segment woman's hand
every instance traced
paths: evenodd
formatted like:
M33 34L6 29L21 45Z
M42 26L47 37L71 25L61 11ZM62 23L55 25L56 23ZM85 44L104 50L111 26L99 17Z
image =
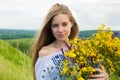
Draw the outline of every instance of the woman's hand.
M91 75L88 76L88 80L109 80L108 77L108 75L105 70L103 70L99 68L95 68L95 71L99 72L99 74L95 74Z

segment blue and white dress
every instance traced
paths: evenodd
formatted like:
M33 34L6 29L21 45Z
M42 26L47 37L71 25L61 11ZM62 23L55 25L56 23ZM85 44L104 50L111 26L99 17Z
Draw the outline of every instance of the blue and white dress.
M61 51L58 52L47 56L39 57L37 60L35 66L35 74L36 80L61 80L59 72L59 70L58 66L61 66L61 62L64 58L63 52Z

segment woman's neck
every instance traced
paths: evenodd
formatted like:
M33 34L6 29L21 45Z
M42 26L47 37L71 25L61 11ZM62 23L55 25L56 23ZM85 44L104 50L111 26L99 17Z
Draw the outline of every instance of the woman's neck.
M67 48L65 44L65 41L61 41L55 40L54 43L53 43L55 48L62 49L60 48L66 49Z

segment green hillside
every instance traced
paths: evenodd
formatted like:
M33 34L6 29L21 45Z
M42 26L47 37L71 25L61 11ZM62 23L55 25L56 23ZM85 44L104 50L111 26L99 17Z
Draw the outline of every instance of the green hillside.
M15 39L7 40L7 42L11 44L13 47L18 49L24 53L29 56L31 56L29 53L29 49L31 44L32 44L31 40L32 42L32 38L25 38L23 39Z
M0 80L32 80L31 60L30 58L17 49L12 47L11 45L6 42L2 40L0 40Z

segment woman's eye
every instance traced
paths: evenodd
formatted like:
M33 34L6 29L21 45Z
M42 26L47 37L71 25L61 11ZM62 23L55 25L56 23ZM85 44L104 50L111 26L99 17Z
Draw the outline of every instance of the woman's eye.
M52 27L58 27L58 24L53 24Z
M68 24L67 23L63 23L63 25L65 28Z

